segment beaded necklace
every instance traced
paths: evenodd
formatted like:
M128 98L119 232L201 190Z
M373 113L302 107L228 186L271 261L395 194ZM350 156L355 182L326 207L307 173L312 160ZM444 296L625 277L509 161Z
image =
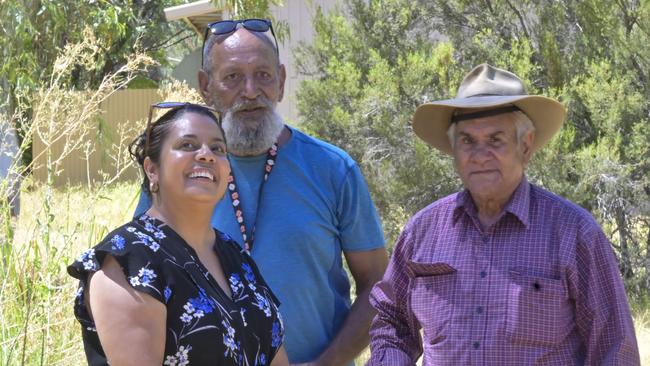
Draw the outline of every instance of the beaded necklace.
M253 225L250 236L250 240L248 240L246 225L245 226L243 211L241 205L241 196L238 191L234 175L233 176L232 170L228 178L228 188L231 194L233 208L236 220L240 228L244 242L244 249L248 252L252 251L255 229L255 225ZM264 187L264 186L275 164L278 147L277 143L274 143L268 150L264 167L264 175L263 180L258 197L258 203L255 215L255 223L257 223L257 219Z

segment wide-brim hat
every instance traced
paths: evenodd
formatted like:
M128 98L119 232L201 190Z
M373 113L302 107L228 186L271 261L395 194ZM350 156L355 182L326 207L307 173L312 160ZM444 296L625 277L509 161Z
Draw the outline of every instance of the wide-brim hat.
M452 120L454 113L459 109L490 109L502 106L513 105L525 113L535 126L535 137L533 145L533 152L547 143L560 128L566 116L566 110L560 102L547 97L527 94L523 83L514 73L485 64L481 64L469 72L462 81L459 87L456 98L452 99L431 102L419 106L414 114L412 126L416 135L429 144L443 152L452 155L453 151L447 135L447 131Z

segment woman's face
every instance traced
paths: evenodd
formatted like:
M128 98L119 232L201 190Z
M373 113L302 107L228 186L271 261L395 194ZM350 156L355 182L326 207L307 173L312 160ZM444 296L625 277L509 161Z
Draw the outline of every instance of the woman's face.
M207 203L216 204L223 196L226 188L230 167L226 155L226 146L224 137L215 122L208 117L194 112L186 112L173 122L161 147L159 164L149 163L145 168L149 177L152 182L158 182L159 187L158 198L159 202L185 200L196 200Z

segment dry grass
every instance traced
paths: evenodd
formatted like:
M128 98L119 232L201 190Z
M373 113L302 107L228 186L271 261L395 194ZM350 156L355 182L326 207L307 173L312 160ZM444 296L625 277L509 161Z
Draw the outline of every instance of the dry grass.
M646 366L650 366L650 307L647 306L634 312L636 334L640 352L641 360L641 365Z
M83 364L84 357L78 324L74 318L72 304L77 284L66 272L66 266L83 250L95 244L111 230L129 219L135 205L138 189L136 184L130 183L94 190L76 188L48 193L42 186L31 192L22 192L22 214L15 224L15 239L9 255L5 261L1 279L0 314L0 365L72 365ZM42 203L47 193L52 195L48 198L52 203L49 249L39 240L43 234L42 222L46 220Z
M54 65L52 74L33 95L32 113L17 113L15 118L31 115L25 137L18 151L23 152L36 135L44 143L42 164L47 172L46 183L30 191L30 182L24 182L21 200L21 214L18 220L12 219L5 204L0 207L0 365L70 365L83 364L79 328L72 315L71 308L75 285L66 274L66 266L80 250L94 244L128 214L126 198L134 195L123 193L122 189L137 190L133 184L107 187L107 183L114 181L118 176L109 177L93 189L74 188L57 192L53 187L61 168L61 163L66 156L83 153L84 143L95 127L95 118L103 101L117 90L126 86L138 72L152 63L150 58L141 54L134 54L123 67L104 77L98 88L84 93L75 92L68 84L72 72L79 67L90 70L94 68L96 57L101 48L90 32L82 43L65 45ZM10 169L20 176L36 166L15 166ZM112 151L112 156L124 156L124 141L115 141L120 151ZM51 147L58 141L64 146L59 150ZM20 104L18 109L30 107ZM0 196L7 196L3 190Z

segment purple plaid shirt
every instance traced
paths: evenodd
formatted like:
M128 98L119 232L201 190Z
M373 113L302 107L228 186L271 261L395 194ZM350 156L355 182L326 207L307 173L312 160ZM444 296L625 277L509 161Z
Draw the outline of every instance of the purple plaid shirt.
M639 354L632 319L615 257L607 239L591 215L580 207L529 183L524 177L497 222L486 230L482 230L475 205L466 190L434 202L413 217L399 237L388 268L383 278L372 290L370 301L378 311L371 328L371 358L366 365L413 365L424 351L423 365L639 365Z

